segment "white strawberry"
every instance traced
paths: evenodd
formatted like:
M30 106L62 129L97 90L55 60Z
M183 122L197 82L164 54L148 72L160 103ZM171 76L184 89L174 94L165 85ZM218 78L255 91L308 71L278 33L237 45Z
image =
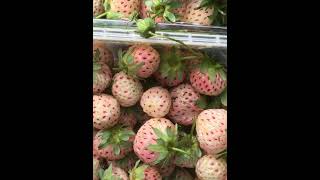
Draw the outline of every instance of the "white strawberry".
M171 100L170 95L167 89L161 88L163 87L157 86L159 87L155 87L151 88L144 92L141 98L140 103L141 107L142 107L144 112L148 114L150 116L160 118L160 117L164 117L169 112L171 105Z
M198 178L202 180L225 180L227 171L227 165L225 161L221 159L217 159L212 155L206 155L204 156L198 160L196 167L196 173Z
M104 41L98 40L94 40L93 43L93 55L94 55L96 50L99 50L100 54L100 59L97 61L105 63L106 64L110 67L113 67L113 63L114 59L112 52L108 49Z
M93 98L93 124L96 129L100 129L109 128L113 126L118 122L120 115L120 106L117 100L111 96L109 95L103 94L99 94L101 95L94 95Z
M129 128L125 127L120 126L122 125L118 125L109 129L100 130L95 137L93 143L93 149L100 158L105 158L110 161L117 160L124 158L131 150L132 152L132 146L134 138L135 133Z
M110 84L111 82L112 74L110 68L104 62L98 61L100 56L100 52L97 48L94 58L93 63L93 93L96 94L102 93Z
M223 109L207 109L200 113L196 121L196 126L197 138L200 144L200 147L208 154L216 154L226 149L227 145L227 111Z
M113 79L112 92L113 96L117 99L121 106L125 107L129 107L134 105L139 101L141 96L143 92L143 88L139 80L128 75L124 72L122 71L114 75Z

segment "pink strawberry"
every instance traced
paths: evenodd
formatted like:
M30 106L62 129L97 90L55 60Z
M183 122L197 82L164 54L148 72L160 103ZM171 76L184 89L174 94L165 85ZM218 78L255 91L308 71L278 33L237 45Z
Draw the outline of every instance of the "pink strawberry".
M188 171L182 168L176 168L176 169L170 177L170 180L194 180L194 179Z
M169 112L171 104L171 100L170 95L167 89L161 88L163 87L157 86L159 87L154 87L149 89L143 93L142 98L141 96L140 104L143 109L143 111L149 115L150 116L160 118L160 117L164 117Z
M114 66L113 65L114 58L112 53L107 47L105 43L105 42L98 40L94 40L93 43L93 54L95 54L95 51L98 49L100 53L100 57L101 56L99 60L97 61L101 62L100 61L107 64L110 67Z
M103 94L99 94L101 95L94 95L93 98L93 124L96 129L100 129L109 128L113 126L118 123L118 119L120 116L120 106L117 100L111 96L109 95Z
M132 152L132 143L135 133L130 129L121 127L121 125L119 125L109 129L100 130L97 134L94 139L93 146L94 151L97 152L98 156L101 158L105 158L108 160L118 160L124 158L126 154L128 154L131 150Z
M97 158L93 157L93 180L99 180L98 173L99 168L100 170L99 160Z
M161 59L160 66L158 70L154 75L156 79L160 82L162 86L167 87L165 86L173 87L171 86L176 86L184 81L185 77L185 69L186 69L184 61L185 60L183 56L181 51L176 49L175 47L171 48L164 48L161 54Z
M196 121L196 126L197 138L200 144L200 147L208 154L216 154L220 152L225 149L226 149L227 145L227 111L223 109L207 109L200 113Z
M135 167L129 172L130 176L130 180L162 180L162 177L157 168L153 167L150 166L145 164L138 166L140 161L137 161Z
M113 77L113 79L112 92L113 96L117 99L121 106L125 107L129 107L134 105L139 101L141 96L142 96L143 90L141 83L136 79L126 74L126 73L122 71L118 73Z
M139 12L140 6L140 0L108 0L108 4L110 5L110 12L117 13L120 15L121 19L128 19L133 13L138 12Z
M163 118L154 118L149 120L141 126L136 135L133 146L135 154L145 163L150 164L167 164L173 158L175 151L175 145L177 138L177 131L174 126L174 125L170 120Z
M196 103L199 99L200 98L200 94L196 92L190 84L181 84L173 89L170 94L171 94L172 101L172 105L169 112L168 116L177 123L183 125L191 125L193 121L193 119L197 117L198 115L202 110L202 109L197 106Z
M130 47L126 54L120 61L119 67L122 69L128 69L128 74L131 75L136 75L141 78L147 78L151 76L158 68L160 63L160 56L157 50L156 50L152 47L149 45L141 44L139 45L135 45Z
M104 13L104 9L103 2L105 0L93 0L93 15L94 17L99 15L103 13Z
M97 62L100 56L100 54L99 50L97 50L94 58L96 59L93 62L93 92L94 94L98 93L102 93L109 85L111 82L112 74L110 69L105 63L101 62Z
M197 161L196 169L196 173L199 179L204 180L213 180L211 179L220 180L225 180L227 171L227 165L224 160L220 159L216 159L213 155L206 155L199 159L198 163Z
M223 66L217 63L212 59L206 56L198 67L192 70L190 74L190 82L194 89L198 92L205 95L212 96L217 96L222 93L225 88L227 83L226 80L226 75Z
M213 7L205 7L198 9L197 9L200 5L202 1L203 0L193 0L189 2L186 9L187 9L183 19L187 22L189 23L201 25L211 25L213 21L210 17L212 14L213 16L214 11Z
M105 171L101 170L99 175L101 180L129 180L128 175L124 170L116 166L114 166L111 164Z

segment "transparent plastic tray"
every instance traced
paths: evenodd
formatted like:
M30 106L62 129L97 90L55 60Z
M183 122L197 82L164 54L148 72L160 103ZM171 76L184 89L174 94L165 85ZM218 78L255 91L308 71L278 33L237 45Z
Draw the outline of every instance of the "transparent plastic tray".
M165 35L172 38L179 40L190 46L200 48L218 48L227 49L227 27L203 26L193 25L181 23L170 24L164 23L159 23L157 27L157 34ZM174 45L178 43L162 38L155 37L146 39L141 37L136 31L136 26L131 22L119 20L93 19L93 39L98 40L104 40L109 41L115 43L125 44L140 43L161 44Z

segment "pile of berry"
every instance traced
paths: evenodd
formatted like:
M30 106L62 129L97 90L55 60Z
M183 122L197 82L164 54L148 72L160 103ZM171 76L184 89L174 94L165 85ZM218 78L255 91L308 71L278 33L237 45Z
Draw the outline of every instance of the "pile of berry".
M120 49L117 53L112 53L103 41L94 41L93 48L93 158L93 180L147 180L170 179L190 180L196 178L200 180L227 180L227 165L226 161L227 153L227 92L226 67L204 52L196 49L181 49L167 46L153 47L147 44L136 44L124 49Z

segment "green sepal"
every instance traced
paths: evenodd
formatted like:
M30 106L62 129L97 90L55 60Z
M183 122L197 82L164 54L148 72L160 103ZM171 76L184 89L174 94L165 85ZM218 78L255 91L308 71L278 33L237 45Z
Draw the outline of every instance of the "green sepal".
M116 12L108 11L106 15L107 19L117 20L122 18L122 14Z
M201 97L196 101L196 106L202 109L205 109L206 108L208 104L207 99L207 97L203 95L199 96Z
M111 145L113 149L113 151L115 155L119 155L122 147L122 149L126 149L132 146L132 142L130 141L128 141L130 137L135 135L135 134L132 130L122 126L123 125L117 125L109 129L105 129L100 131L98 135L100 136L101 140L101 141L98 147L100 149L106 148L107 146Z
M130 180L144 180L144 174L145 170L150 166L145 164L144 164L140 166L139 167L140 160L138 160L135 164L134 168L129 172Z
M221 102L224 106L227 106L227 88L225 88L225 89L221 94L220 96Z
M150 34L150 32L153 33L155 33L156 28L156 24L154 20L150 18L144 18L146 19L141 19L137 20L137 31L141 36L145 38L149 38L153 36L153 35Z

